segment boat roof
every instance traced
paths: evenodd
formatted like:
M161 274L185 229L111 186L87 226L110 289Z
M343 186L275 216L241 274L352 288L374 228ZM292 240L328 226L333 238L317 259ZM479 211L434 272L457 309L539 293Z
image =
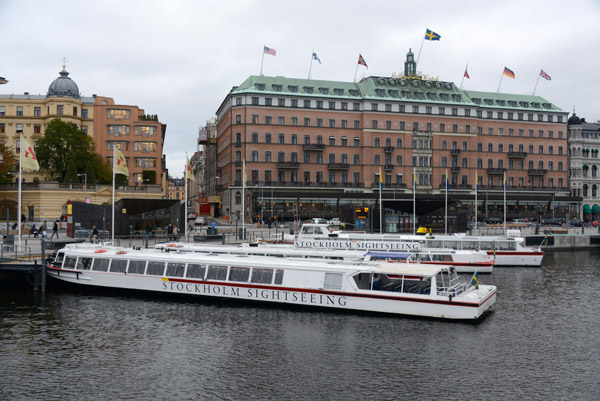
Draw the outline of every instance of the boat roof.
M385 263L373 269L373 273L388 274L418 276L431 277L446 269L446 266L427 264L401 263Z
M395 258L404 259L409 258L409 257L414 255L414 253L406 252L380 251L382 252L371 251L367 252L366 256L376 257L377 258Z

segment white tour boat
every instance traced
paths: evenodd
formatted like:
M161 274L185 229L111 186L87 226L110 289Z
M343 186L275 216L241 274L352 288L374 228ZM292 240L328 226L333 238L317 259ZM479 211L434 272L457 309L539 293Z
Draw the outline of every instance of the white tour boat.
M525 247L525 239L521 237L519 230L509 230L508 236L493 236L439 235L433 235L375 234L347 231L334 231L324 224L303 224L294 244L298 248L352 249L365 249L374 251L387 250L406 250L416 248L418 243L427 248L435 248L461 250L484 250L495 259L495 266L526 266L537 267L541 266L544 252L538 247Z
M386 251L371 251L347 249L322 249L296 248L292 246L258 243L235 245L212 245L172 242L155 244L155 249L180 252L198 252L220 254L240 254L244 255L333 260L362 261L381 260L398 262L442 264L453 266L457 273L492 273L494 262L493 258L484 251L469 250L431 249L424 248L404 252Z
M59 280L81 285L222 298L384 313L455 319L477 319L496 302L496 286L479 285L476 273L470 283L461 282L453 267L441 265L402 263L331 261L251 256L145 250L90 244L70 244L57 252L54 259L47 264L49 275Z

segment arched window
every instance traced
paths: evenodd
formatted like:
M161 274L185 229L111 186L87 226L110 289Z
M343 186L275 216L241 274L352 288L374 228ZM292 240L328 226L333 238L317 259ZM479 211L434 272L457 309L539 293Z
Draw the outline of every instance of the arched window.
M592 165L592 175L590 176L594 177L597 177L597 167L596 165Z
M585 184L583 186L583 197L587 197L588 195L588 186L589 185Z
M588 177L589 166L588 165L584 165L583 168L583 177Z
M598 185L594 184L592 186L592 197L597 197L597 186Z
M242 197L241 196L241 192L239 191L237 191L235 195L235 201L236 205L241 205L241 201Z

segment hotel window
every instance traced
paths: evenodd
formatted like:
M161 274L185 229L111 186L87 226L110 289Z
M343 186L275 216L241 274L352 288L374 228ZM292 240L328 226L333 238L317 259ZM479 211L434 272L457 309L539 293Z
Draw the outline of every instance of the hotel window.
M563 171L563 163L559 161L558 164L558 171ZM560 182L559 186L562 187L562 179L559 179L559 184Z
M0 116L5 116L6 110L5 106L0 106Z
M341 141L341 146L345 147L348 146L348 141L346 136L342 136Z
M493 135L493 127L488 127L488 135Z
M488 145L488 152L493 152L493 145L494 144L490 143Z
M304 175L304 182L306 183L310 183L310 171L305 171L303 175Z
M279 170L278 173L278 181L281 182L285 182L285 171L283 170Z
M471 133L471 126L467 124L466 126L465 124L465 132L467 133Z
M396 147L398 148L402 148L402 138L397 138L397 142Z
M278 162L284 162L285 160L285 153L283 152L278 152Z
M378 104L376 103L372 103L371 106L371 110L374 111L378 111Z
M281 144L285 144L285 135L282 133L281 132L278 136L278 143Z
M265 105L268 106L272 106L272 98L265 98Z
M156 135L157 127L153 126L136 126L134 129L134 134L138 136L147 137ZM126 134L128 135L129 133L129 126L126 126L127 128Z
M373 129L377 129L378 127L378 121L376 120L372 120L372 127Z
M116 119L128 119L130 118L130 114L129 110L125 109L107 109L107 118Z
M501 143L499 144L498 145L498 151L499 153L503 153L503 144Z
M258 123L259 119L258 121L259 116L257 115L252 115L252 124L258 124Z
M279 116L278 119L278 125L285 125L285 117L283 116Z
M464 112L466 117L470 117L471 115L471 109L465 109Z
M298 161L298 157L297 152L292 152L291 155L290 161L292 162L296 162ZM293 181L295 181L294 179Z
M402 163L403 159L402 155L397 155L396 158L396 163L398 166L402 166Z
M458 126L457 124L453 124L452 128L452 132L455 133L459 132L458 131Z
M477 159L477 168L482 169L483 163L482 159ZM480 181L481 183L481 180Z
M0 133L5 133L5 125L4 123L0 123ZM2 144L4 144L3 142Z
M296 134L292 134L291 137L291 144L292 144L296 145L297 143L297 136Z
M270 125L272 122L272 116L265 116L265 123L266 125Z
M157 146L156 142L136 142L138 141L134 142L134 150L136 151L140 151L145 153L150 152L155 152L157 148ZM123 149L128 150L128 142L122 142L124 143L120 143L119 149Z
M77 107L74 106L73 109L73 116L77 116L77 113L78 115Z
M358 137L354 137L354 147L360 147L360 138Z
M562 140L563 136L563 131L558 131L558 138L561 138Z
M303 155L303 163L308 164L310 164L310 154L309 152L305 152Z
M296 107L294 108L298 107L298 100L296 99L291 99L291 107Z
M442 140L441 144L441 148L442 150L446 150L447 148L447 142L446 140ZM413 147L415 147L414 144Z
M385 104L385 111L387 112L391 112L392 110L392 105L390 104Z
M239 115L236 115L235 119L235 123L237 124L241 124L241 117L243 116Z
M539 145L539 149L538 153L541 154L545 153L544 152L544 147L543 145Z
M374 140L374 147L380 147L380 139L379 137L375 137Z
M258 143L258 133L254 132L251 137L252 143Z
M528 115L528 119L529 121L533 121L534 119L534 115L530 113Z
M360 127L360 120L354 120L353 125L354 129L359 129Z
M41 107L34 107L34 116L36 117L40 117L41 115ZM82 113L83 115L83 111L82 109ZM88 118L86 117L88 116L84 117L84 118ZM87 110L86 111L87 113Z
M271 133L266 133L265 136L265 143L270 144L272 139L272 137Z
M400 121L399 124L399 129L401 130L405 130L405 123L404 121Z
M498 135L502 136L504 133L503 129L504 130L502 127L499 127L498 130Z
M358 172L354 172L353 175L353 183L357 185L360 183L360 173Z
M23 116L23 106L17 106L16 111L16 115L19 116ZM56 114L62 114L62 105L57 106L57 107L60 111L61 109L61 112Z
M512 112L508 112L507 114L508 120L513 120L513 114Z
M353 103L353 110L355 111L359 111L360 109L360 103Z
M399 111L400 113L404 113L405 111L405 105L399 105Z
M443 107L439 107L439 109L438 114L441 115L445 115L445 108Z
M426 122L426 131L431 132L432 130L432 123L428 122L427 124Z
M285 99L281 98L278 98L278 106L281 107L285 107Z
M328 108L331 109L335 109L335 102L330 101L329 103L328 101Z
M242 105L242 99L241 97L237 97L236 100L236 105Z
M534 150L534 149L533 145L529 145L529 152L527 153L533 154Z
M430 106L426 106L426 114L432 114L432 107Z
M462 149L463 151L467 151L468 149L468 143L467 141L463 141L462 144Z
M259 105L259 98L257 97L252 97L251 100L251 104L254 105Z
M108 125L107 128L107 134L110 135L121 136L125 135L129 135L130 129L130 127L125 125ZM140 127L135 127L136 133L136 135L140 135L137 132L138 128L142 128Z
M317 171L316 174L316 182L318 183L323 182L323 175L322 171Z
M358 154L354 154L353 157L353 165L359 165L360 163L360 155Z
M303 103L304 106L302 107L306 108L310 108L310 100L304 100Z
M264 161L267 162L271 162L271 158L272 156L271 151L265 151L264 157Z
M447 157L442 157L441 160L441 167L447 167Z
M413 131L418 131L419 129L419 123L417 122L413 122Z
M34 129L33 133L36 134L40 134L41 132L41 125L39 124L34 124Z
M304 144L310 144L310 135L304 135Z
M268 182L268 183L272 181L272 171L270 170L265 170L264 173L264 177L266 182Z
M252 162L256 162L260 161L258 159L258 151L252 151L251 156L251 160Z
M328 158L328 163L332 164L335 163L336 156L335 153L329 153Z
M529 137L533 137L534 135L534 131L533 129L529 129L528 131Z
M335 119L329 119L329 127L331 128L335 128Z
M341 120L341 127L343 128L347 128L348 126L348 121L346 120Z
M329 146L335 146L335 138L334 136L330 136L329 139Z
M317 144L321 145L322 143L323 145L323 139L322 135L317 135Z
M548 136L549 138L553 138L554 136L554 131L550 130L548 132Z
M341 105L341 109L343 110L347 110L348 108L348 103L346 102L342 102Z
M548 170L552 171L553 169L553 165L554 167L553 161L549 161L548 164Z
M322 127L323 125L323 119L321 118L317 118L317 127Z
M476 113L477 118L483 118L483 112L481 110L477 110Z
M458 114L458 108L452 108L452 114L453 116L457 116Z
M386 123L386 129L392 129L392 122L389 120L387 120Z
M323 107L323 101L316 101L316 108L318 109L322 109Z
M413 106L412 108L412 112L416 114L420 113L419 112L419 106Z
M17 123L16 126L16 133L23 133L23 124L21 123Z
M298 126L298 118L296 117L291 117L291 125L294 126Z
M538 136L540 137L544 137L544 132L543 130L539 130L538 132Z
M499 111L497 113L497 119L503 119L503 112Z
M440 123L439 128L440 132L445 132L445 125L444 123Z
M563 154L563 150L562 146L559 146L558 149L558 155L562 155Z
M491 119L492 117L493 119L493 112L491 111L487 111L487 118Z
M304 120L304 126L310 126L311 122L309 121L312 119L305 117Z
M322 164L323 162L323 154L321 153L317 153L315 157L316 160L315 161L316 164Z
M482 152L482 144L481 142L477 144L477 150L478 152Z

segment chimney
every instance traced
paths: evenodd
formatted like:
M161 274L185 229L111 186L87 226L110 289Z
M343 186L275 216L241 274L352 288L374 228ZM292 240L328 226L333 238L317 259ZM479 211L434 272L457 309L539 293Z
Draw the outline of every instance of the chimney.
M587 122L585 120L585 118L581 118L581 122L583 123Z

